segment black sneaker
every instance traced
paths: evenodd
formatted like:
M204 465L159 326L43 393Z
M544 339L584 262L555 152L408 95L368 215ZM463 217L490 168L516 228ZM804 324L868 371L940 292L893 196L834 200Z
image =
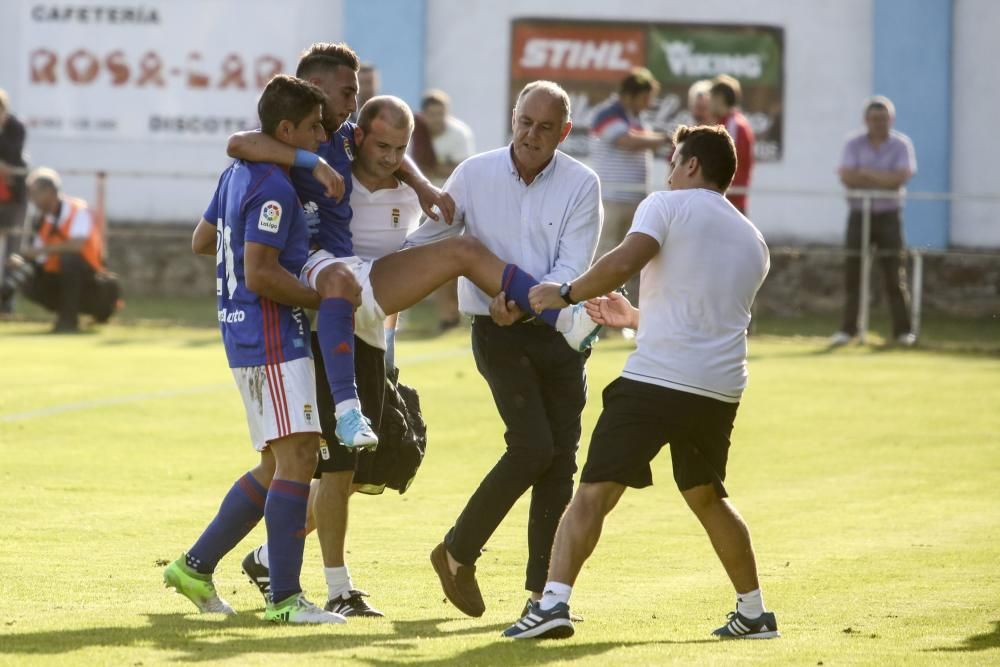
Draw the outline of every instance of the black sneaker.
M242 571L259 590L264 598L265 604L270 603L270 586L269 569L260 562L259 557L260 546L246 555L242 562Z
M727 624L715 630L712 634L723 639L767 639L780 637L774 613L766 612L756 619L750 619L737 612L730 612L727 616Z
M513 639L526 639L530 638L545 639L561 639L571 637L574 633L574 628L570 616L570 610L567 604L560 602L548 610L542 610L538 603L531 603L527 613L516 623L503 632L502 636Z
M330 611L346 617L385 617L382 612L370 606L363 598L368 597L367 593L363 591L354 589L338 598L329 600L324 607L326 611Z
M534 603L529 596L524 606L520 615L523 617L530 613L532 604ZM571 612L569 617L571 621L575 623L585 621L584 617Z

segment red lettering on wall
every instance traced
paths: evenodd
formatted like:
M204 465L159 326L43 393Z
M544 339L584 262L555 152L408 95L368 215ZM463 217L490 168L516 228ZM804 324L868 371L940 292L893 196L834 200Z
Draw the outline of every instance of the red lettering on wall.
M98 59L91 53L82 49L79 49L71 54L68 58L66 64L67 75L72 82L78 84L84 84L92 82L97 76L100 68Z
M116 87L124 86L128 82L130 74L130 69L127 63L124 52L120 50L116 50L109 54L105 60L105 65L111 76L111 84Z
M159 55L149 50L143 57L140 62L140 75L136 83L137 87L141 87L148 84L164 88L165 84L162 74L163 63Z
M194 89L201 89L208 88L210 81L208 75L203 72L196 69L197 65L201 63L202 57L200 52L194 51L188 53L187 58L188 62L187 79L187 86Z
M31 72L31 79L32 83L39 83L56 84L56 74L55 70L58 58L57 54L47 49L37 49L30 54Z
M265 55L257 58L255 62L256 84L258 88L264 88L273 77L283 71L283 65L282 61L275 57L270 55Z
M222 67L223 78L218 85L218 88L223 89L232 86L242 89L246 89L246 83L244 77L244 63L238 54L229 54L224 61Z

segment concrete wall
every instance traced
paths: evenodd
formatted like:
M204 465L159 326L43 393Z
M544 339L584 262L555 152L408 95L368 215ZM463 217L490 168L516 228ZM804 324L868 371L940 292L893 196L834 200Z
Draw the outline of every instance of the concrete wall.
M956 192L990 192L1000 194L1000 179L997 175L996 161L1000 146L993 115L1000 106L1000 71L995 62L997 30L1000 25L1000 3L993 0L955 0L953 55L954 71L953 79L952 172L951 189ZM951 241L953 245L976 247L985 246L1000 247L1000 200L972 202L955 201L952 208Z
M52 166L58 170L77 169L97 169L154 172L176 172L189 175L184 178L111 178L108 183L108 218L156 221L189 221L198 219L212 193L219 174L229 161L225 154L225 139L206 141L152 141L104 140L100 141L32 136L29 129L27 148L31 164ZM25 9L40 4L54 6L60 3L38 3L31 0L6 0L0 3L0 26L4 26L0 47L0 86L9 92L15 114L22 94L19 87L27 67L23 38L19 29ZM302 16L299 24L279 27L296 32L295 48L282 55L285 62L294 64L301 49L314 41L340 41L343 37L343 0L326 0L312 3L309 11L291 12L282 9L281 4L273 4L274 22L278 26L283 16ZM90 199L94 193L94 178L88 176L64 178L65 191ZM242 36L224 35L225 40L266 39L266 34ZM81 27L80 43L87 44L86 27ZM261 4L246 7L246 11L262 11Z
M872 90L872 0L781 2L769 0L706 0L696 3L673 0L633 0L622 5L599 0L578 0L572 3L543 3L527 0L512 0L501 3L454 0L428 0L426 84L446 90L452 97L455 115L470 123L480 149L494 148L508 140L507 80L509 75L510 21L518 17L563 17L617 20L684 21L712 23L751 23L781 26L785 29L785 73L784 157L780 162L758 165L754 174L754 185L773 188L831 189L838 187L835 170L845 134L860 124L859 104ZM840 242L847 208L839 198L823 199L758 195L751 198L750 215L771 241Z

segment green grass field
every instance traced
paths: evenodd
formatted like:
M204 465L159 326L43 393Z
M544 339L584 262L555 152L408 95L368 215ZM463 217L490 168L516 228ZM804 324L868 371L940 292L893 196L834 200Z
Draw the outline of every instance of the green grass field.
M759 335L751 341L751 381L737 420L727 487L753 530L767 606L777 612L784 638L768 642L716 642L708 636L733 606L733 594L700 528L672 486L668 455L653 464L657 487L625 495L574 592L574 610L587 617L570 641L514 644L498 638L522 607L527 504L517 504L480 559L480 579L488 609L481 619L467 619L445 602L427 557L502 448L502 426L470 356L466 332L401 342L398 356L404 380L420 389L430 428L430 446L423 468L408 494L355 498L349 542L351 573L389 618L321 628L265 627L260 597L239 572L239 560L264 537L262 525L221 564L216 579L240 614L231 620L197 616L187 601L161 588L161 562L174 558L195 539L229 486L253 461L240 402L214 329L146 323L115 325L77 337L46 337L46 323L0 321L0 664L36 665L273 664L281 658L324 664L390 665L681 664L999 664L1000 643L1000 355L975 351L997 329L994 322L967 337L979 343L906 350L856 347L822 354L822 338ZM590 391L580 455L582 464L603 386L616 376L629 350L626 341L603 341L589 363ZM314 600L325 594L317 542L309 538L302 583Z

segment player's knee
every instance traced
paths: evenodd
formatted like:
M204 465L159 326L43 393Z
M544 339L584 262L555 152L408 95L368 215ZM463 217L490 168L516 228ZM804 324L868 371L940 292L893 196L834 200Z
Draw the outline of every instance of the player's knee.
M581 483L571 502L573 509L588 516L603 516L612 510L620 495L620 490L608 483Z
M323 298L351 298L360 290L360 286L352 271L344 263L336 263L324 269L317 278L316 284L317 290Z
M699 515L717 508L724 501L718 495L712 483L698 486L682 491L682 495L691 510L697 515Z
M320 492L324 499L331 502L346 503L350 496L352 491L352 485L353 473L324 473L320 480L319 494Z
M485 245L477 239L468 235L463 235L449 238L446 242L448 251L451 256L459 265L464 267L480 261L485 253L489 252Z

